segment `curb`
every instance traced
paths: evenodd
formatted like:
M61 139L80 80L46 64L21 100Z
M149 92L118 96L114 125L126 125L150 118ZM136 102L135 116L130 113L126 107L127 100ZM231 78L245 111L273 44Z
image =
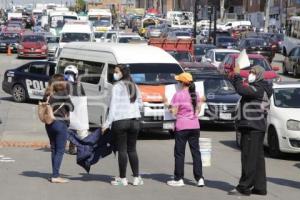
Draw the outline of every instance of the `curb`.
M50 148L49 142L40 142L36 141L30 142L18 141L0 141L0 147L12 147L29 148Z

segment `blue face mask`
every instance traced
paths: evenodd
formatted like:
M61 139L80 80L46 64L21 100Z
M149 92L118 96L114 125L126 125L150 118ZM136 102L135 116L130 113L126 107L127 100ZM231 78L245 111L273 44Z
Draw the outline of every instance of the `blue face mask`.
M75 79L73 75L71 74L65 74L64 77L65 80L71 82L75 82Z

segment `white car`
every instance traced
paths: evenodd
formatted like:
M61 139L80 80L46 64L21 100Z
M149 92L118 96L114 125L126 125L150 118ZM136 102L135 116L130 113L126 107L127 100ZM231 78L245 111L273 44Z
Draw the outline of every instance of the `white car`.
M241 52L239 50L227 49L212 49L208 51L207 52L202 58L202 63L209 63L213 65L217 68L219 68L219 66L223 61L226 56L226 55L231 54L236 54Z
M283 82L281 83L274 83L273 88L273 94L270 100L270 108L267 119L267 128L264 143L268 148L270 156L275 157L279 157L282 152L287 153L300 153L300 93L300 82ZM237 131L236 138L237 144L240 145L241 134Z
M102 39L102 42L111 42L111 40L113 36L118 34L118 31L109 31L105 32L101 39Z
M128 33L122 32L112 36L111 41L111 42L116 43L146 43L146 40L144 39L139 35L135 33Z

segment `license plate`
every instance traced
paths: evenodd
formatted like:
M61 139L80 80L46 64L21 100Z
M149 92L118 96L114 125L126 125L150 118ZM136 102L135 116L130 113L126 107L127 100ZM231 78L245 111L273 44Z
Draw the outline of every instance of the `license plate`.
M8 80L7 80L10 84L12 81L12 77L8 77Z
M220 119L227 120L231 120L232 118L231 113L220 113L219 117L220 115Z
M164 122L163 125L163 129L166 130L174 130L174 122Z

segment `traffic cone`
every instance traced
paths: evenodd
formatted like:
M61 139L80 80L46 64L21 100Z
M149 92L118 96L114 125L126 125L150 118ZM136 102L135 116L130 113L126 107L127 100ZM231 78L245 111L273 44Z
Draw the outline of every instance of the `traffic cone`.
M11 56L12 54L10 45L9 44L7 52L7 56Z

